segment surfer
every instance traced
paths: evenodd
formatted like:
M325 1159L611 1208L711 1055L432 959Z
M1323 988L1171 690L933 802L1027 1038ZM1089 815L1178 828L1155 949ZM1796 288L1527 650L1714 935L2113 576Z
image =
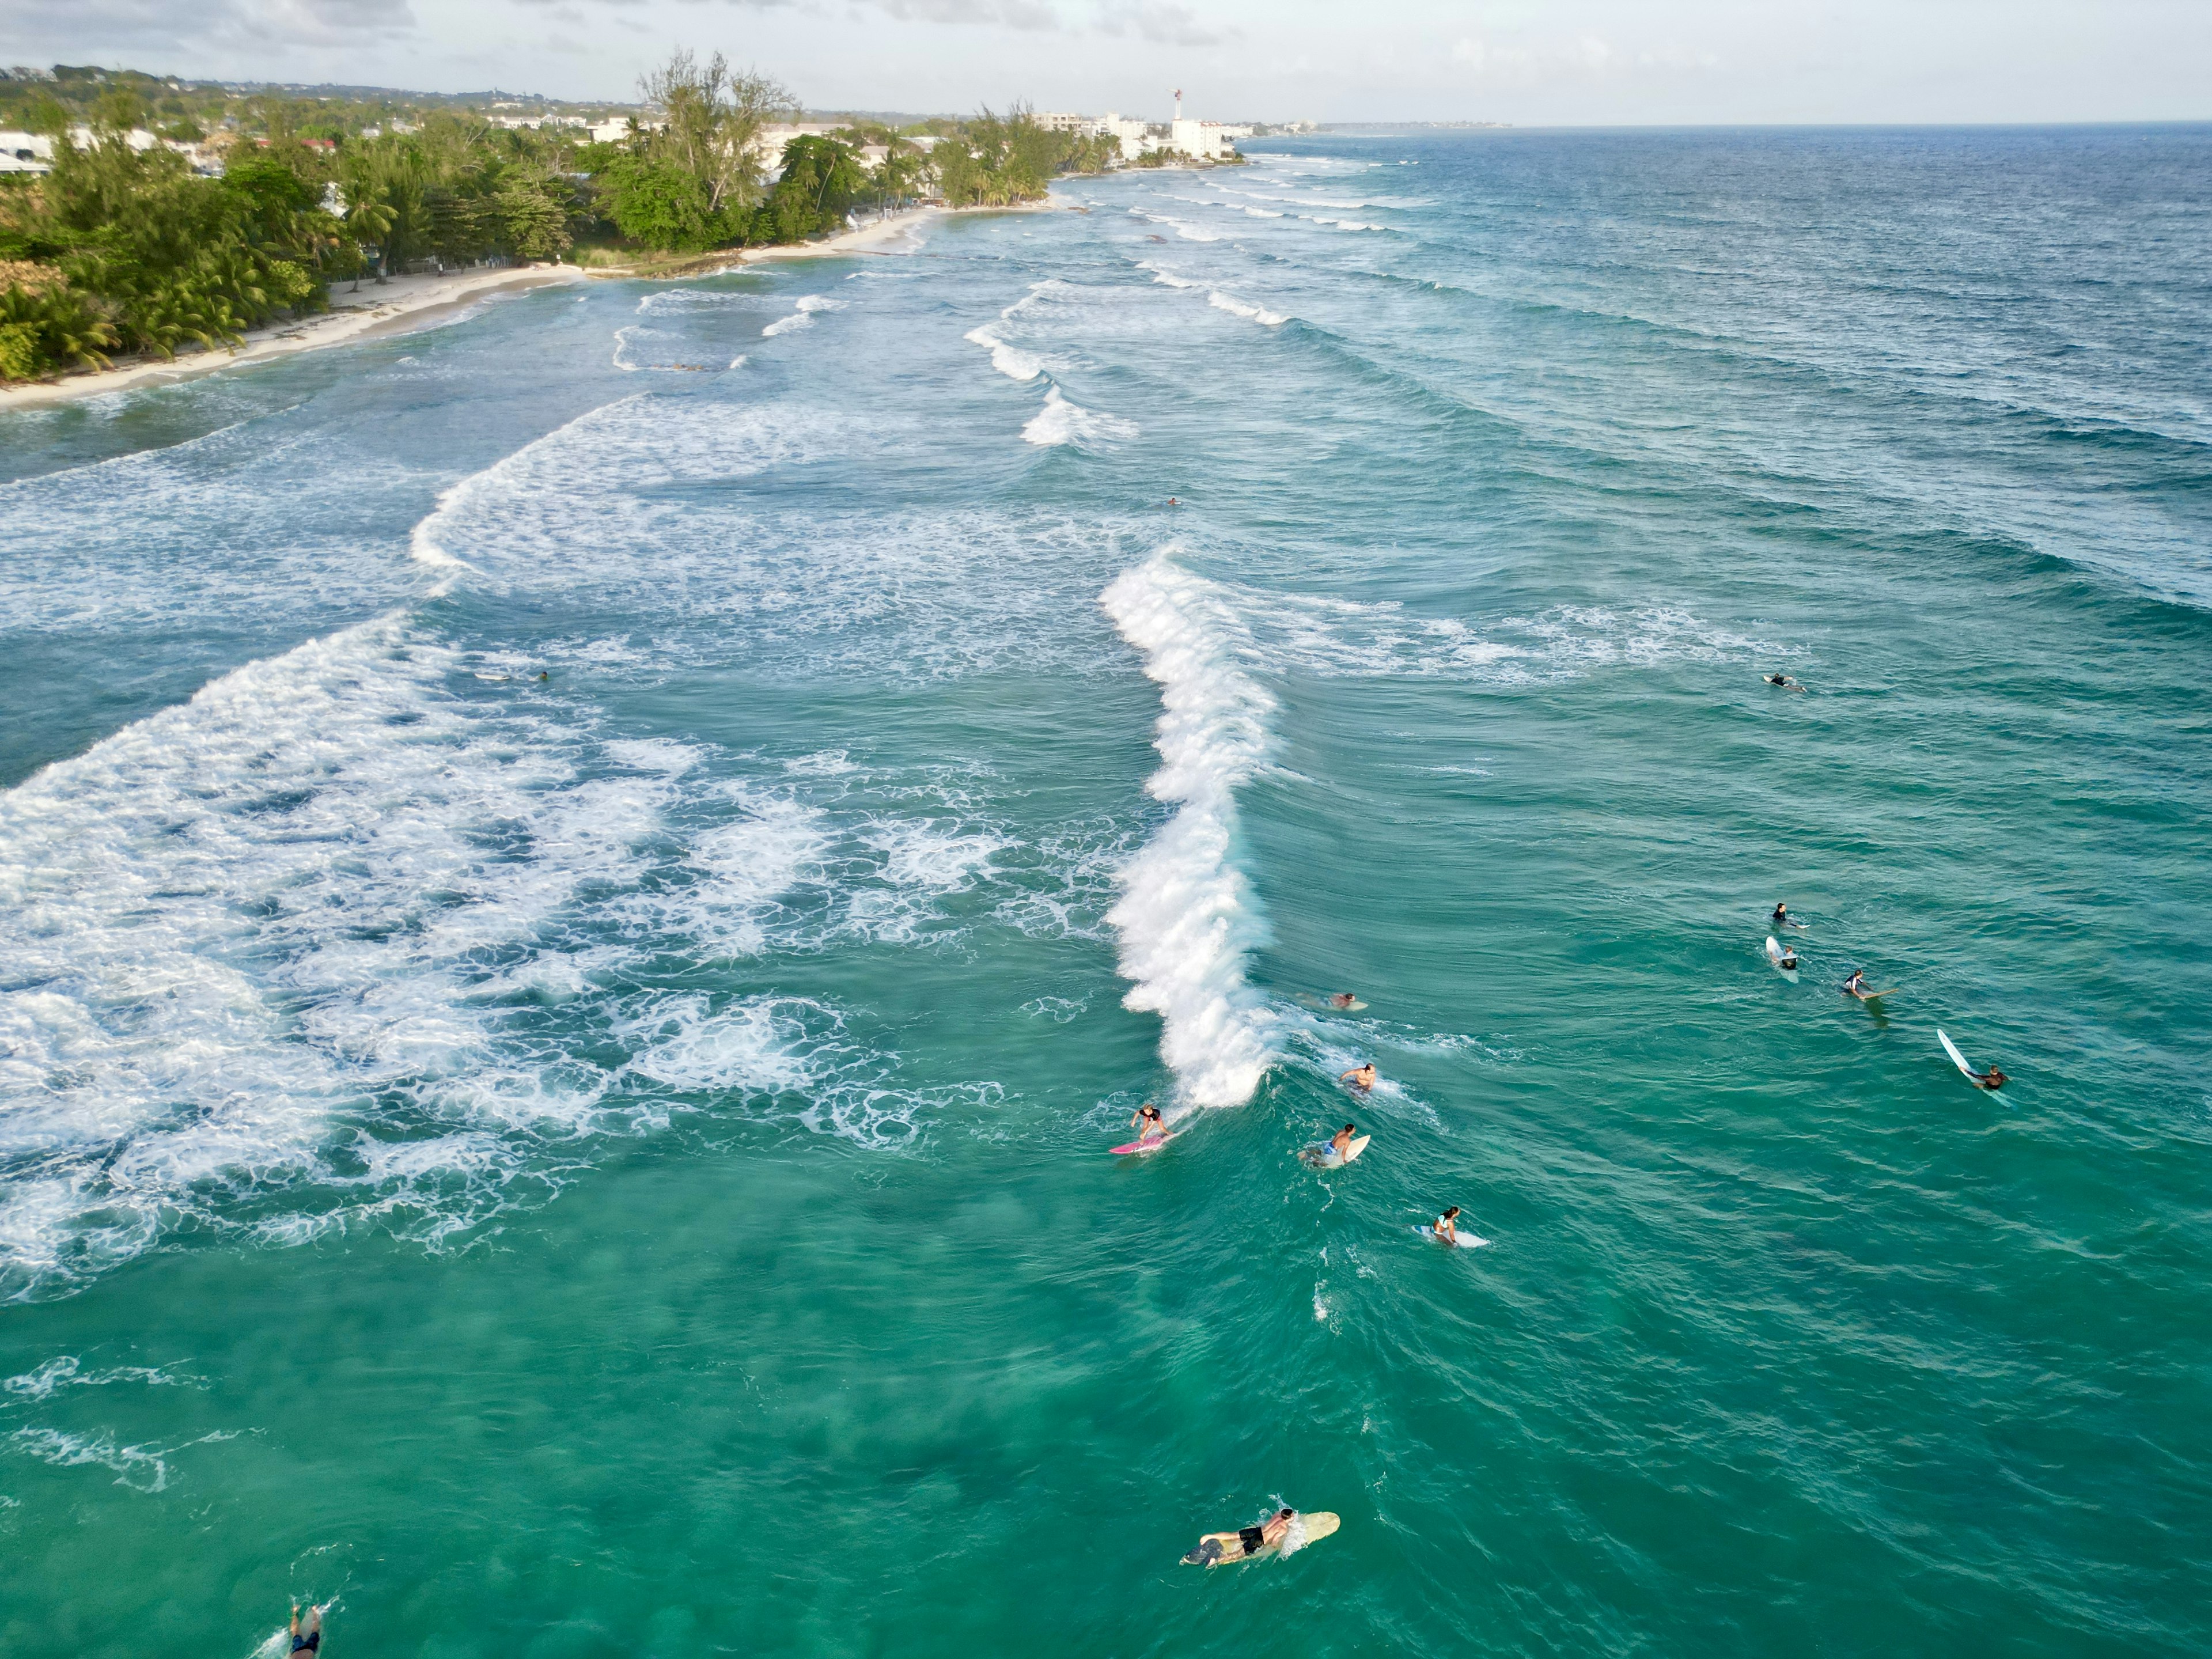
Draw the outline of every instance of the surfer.
M1789 915L1786 903L1778 902L1770 917L1770 924L1778 930L1787 928L1802 930L1807 927Z
M1432 1230L1438 1242L1456 1245L1457 1242L1455 1222L1462 1212L1460 1206L1453 1206L1449 1207L1440 1215L1433 1224Z
M1260 1525L1243 1528L1234 1535L1238 1558L1247 1558L1281 1544L1297 1515L1294 1510L1285 1506ZM1183 1563L1210 1565L1229 1555L1231 1550L1224 1541L1231 1534L1210 1534L1183 1558Z
M1332 1137L1329 1144L1331 1151L1341 1159L1346 1153L1352 1140L1357 1137L1358 1132L1355 1124L1347 1122Z
M1765 683L1778 688L1802 690L1807 690L1802 684L1784 673L1776 672L1765 676Z
M1777 965L1784 971L1796 971L1800 965L1800 960L1791 947L1784 947L1781 954L1777 959Z
M2009 1079L1994 1062L1985 1073L1968 1073L1970 1079L1985 1091L1994 1091L2001 1088Z
M291 1644L289 1651L295 1654L301 1651L318 1654L321 1635L322 1607L310 1604L304 1622L299 1605L294 1604L291 1608L289 1632Z
M1876 994L1869 991L1864 985L1864 974L1863 969L1854 969L1841 988L1844 993L1862 1000L1869 1000Z
M1339 1083L1347 1083L1354 1089L1363 1093L1371 1091L1377 1080L1376 1069L1373 1062L1370 1061L1340 1074Z
M1167 505L1171 507L1179 507L1180 503L1176 497L1171 496L1167 499Z
M1149 1143L1164 1139L1168 1132L1158 1107L1150 1102L1139 1108L1130 1121L1132 1125L1139 1128L1139 1143Z
M1352 1008L1357 1001L1356 996L1349 992L1340 992L1331 995L1328 1000L1328 1005L1331 1008L1341 1010Z

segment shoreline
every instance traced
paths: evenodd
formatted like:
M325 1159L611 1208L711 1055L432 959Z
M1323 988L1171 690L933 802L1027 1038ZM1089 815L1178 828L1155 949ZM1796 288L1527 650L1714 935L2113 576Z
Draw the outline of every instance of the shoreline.
M1049 200L1002 207L919 206L818 242L718 251L659 266L532 265L392 278L386 284L334 289L330 310L249 331L240 347L197 351L170 360L144 358L52 380L0 386L0 413L175 382L321 348L403 333L436 325L489 294L594 279L672 281L775 261L859 255L902 257L920 252L924 227L954 214L1016 213L1054 210L1060 204Z
M767 262L866 254L879 257L902 257L920 252L921 242L917 232L937 220L961 215L1055 211L1061 204L1049 199L1001 206L950 207L933 204L911 207L887 218L816 242L779 244L763 247L720 249L660 264L586 267L586 274L595 278L656 281L720 273Z
M580 281L586 274L574 266L532 265L392 278L386 284L332 291L331 310L249 331L242 346L184 354L173 360L143 359L51 381L0 387L0 413L144 386L173 382L356 340L388 336L434 324L489 293Z

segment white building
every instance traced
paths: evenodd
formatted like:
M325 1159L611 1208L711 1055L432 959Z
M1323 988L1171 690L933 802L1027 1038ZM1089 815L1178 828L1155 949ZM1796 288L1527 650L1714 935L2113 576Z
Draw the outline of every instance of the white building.
M1109 111L1097 125L1097 132L1117 138L1124 161L1133 161L1158 146L1150 125L1141 120L1122 118L1115 112Z
M1082 137L1092 136L1103 131L1104 124L1097 118L1066 112L1046 112L1036 114L1034 118L1038 125L1048 131L1069 133Z
M50 171L52 147L51 138L21 131L0 130L0 173L45 173Z

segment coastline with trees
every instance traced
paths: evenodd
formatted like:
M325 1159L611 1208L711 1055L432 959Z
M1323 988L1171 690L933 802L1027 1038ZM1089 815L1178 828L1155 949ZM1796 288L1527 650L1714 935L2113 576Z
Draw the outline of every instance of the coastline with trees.
M109 370L122 356L159 365L187 352L236 351L252 330L300 325L319 344L359 332L302 325L331 307L333 289L374 299L402 274L558 264L641 274L719 252L823 251L865 222L916 209L1010 207L1042 202L1052 178L1119 165L1114 141L1048 130L1025 107L901 126L863 120L782 137L801 112L791 92L770 77L681 50L641 82L644 110L607 138L579 126L504 125L473 111L432 107L413 120L344 121L304 101L259 96L238 100L218 129L149 77L114 76L71 106L47 93L9 113L49 144L50 171L0 175L0 382L14 386Z

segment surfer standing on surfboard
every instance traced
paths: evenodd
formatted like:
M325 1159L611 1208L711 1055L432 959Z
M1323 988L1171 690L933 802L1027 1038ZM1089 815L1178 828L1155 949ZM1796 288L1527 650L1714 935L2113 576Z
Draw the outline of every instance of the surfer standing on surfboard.
M1370 1091L1377 1080L1376 1067L1370 1061L1341 1074L1338 1081L1347 1084L1362 1093Z
M1130 1123L1139 1129L1139 1142L1147 1143L1164 1139L1167 1132L1162 1115L1155 1104L1146 1102L1133 1113Z

